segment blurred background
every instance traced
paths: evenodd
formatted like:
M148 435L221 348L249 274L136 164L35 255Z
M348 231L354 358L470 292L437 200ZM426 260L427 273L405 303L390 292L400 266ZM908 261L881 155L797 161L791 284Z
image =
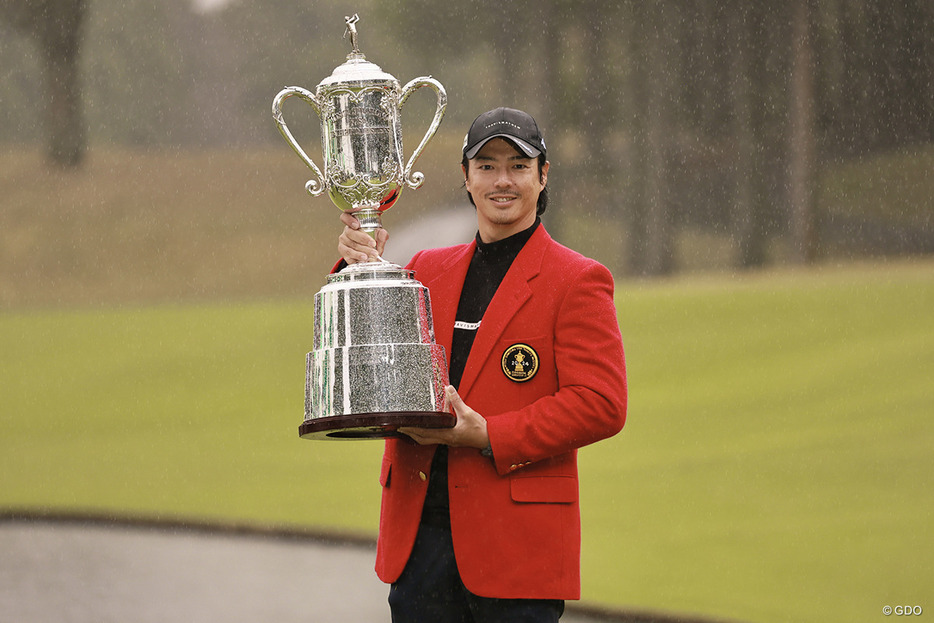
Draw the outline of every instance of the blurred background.
M365 56L401 81L431 74L448 90L447 116L415 167L426 174L423 188L407 191L383 220L398 246L448 244L474 235L459 162L463 135L478 113L505 104L534 114L549 145L551 206L544 218L552 236L612 268L630 376L630 419L621 435L581 451L584 600L614 607L696 613L758 623L868 620L888 605L930 606L934 419L934 324L934 4L930 0L644 1L540 0L438 2L426 0L0 0L0 512L62 513L322 530L373 539L378 522L380 444L300 442L305 353L311 348L313 297L336 259L339 211L325 198L309 198L303 187L310 173L280 137L270 115L273 97L286 85L312 89L347 57L344 17L358 12L359 45ZM293 97L284 107L289 126L314 160L321 163L319 122L310 108ZM417 92L401 113L406 157L416 147L435 110L433 94ZM44 578L26 579L0 553L0 570L42 594L55 591ZM306 581L305 567L285 570Z
M426 210L465 204L457 159L463 134L476 114L501 104L522 108L536 116L549 139L553 209L545 216L552 235L608 264L620 276L650 276L700 270L741 270L769 266L934 252L934 6L923 0L799 0L784 3L698 2L513 1L440 3L423 0L337 2L233 0L127 0L4 0L0 5L0 197L0 305L107 298L122 269L185 270L188 282L120 283L121 299L297 293L308 265L308 232L336 226L336 213L325 199L314 201L300 193L304 167L282 143L270 118L270 99L286 84L312 88L346 57L343 16L358 12L361 51L402 82L430 74L447 87L450 104L439 134L419 161L428 181L387 217L389 230ZM306 105L288 103L286 117L314 159L320 160L318 121ZM419 93L402 114L409 154L430 120L432 97ZM206 215L197 233L224 247L223 262L191 249L193 211ZM64 242L39 251L29 232L38 219ZM26 291L45 284L45 294Z

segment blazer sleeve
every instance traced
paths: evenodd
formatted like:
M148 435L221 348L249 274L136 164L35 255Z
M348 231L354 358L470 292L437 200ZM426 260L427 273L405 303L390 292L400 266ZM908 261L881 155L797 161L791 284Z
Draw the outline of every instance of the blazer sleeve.
M521 409L501 413L488 419L488 430L497 471L503 475L545 459L557 456L616 434L625 424L628 397L624 353L613 296L613 279L608 269L596 262L590 261L575 275L566 280L566 293L559 303L554 323L554 360L557 382L557 392L540 397Z

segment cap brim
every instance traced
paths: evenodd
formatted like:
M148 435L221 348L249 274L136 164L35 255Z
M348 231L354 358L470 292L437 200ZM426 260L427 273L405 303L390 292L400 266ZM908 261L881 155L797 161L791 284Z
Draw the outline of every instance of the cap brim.
M530 158L537 158L542 152L528 143L509 134L497 134L486 138L479 142L464 153L467 159L473 159L486 143L495 138L503 138L508 140L518 147Z

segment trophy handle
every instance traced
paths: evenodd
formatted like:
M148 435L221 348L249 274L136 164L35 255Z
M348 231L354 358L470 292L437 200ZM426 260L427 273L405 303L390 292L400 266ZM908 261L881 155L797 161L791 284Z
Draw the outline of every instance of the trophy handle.
M272 106L272 114L280 133L300 158L312 171L315 177L306 183L305 188L313 196L319 196L325 189L324 178L320 170L297 142L290 131L282 115L281 107L284 101L291 96L296 95L309 104L320 118L321 114L321 108L314 94L301 87L294 86L284 88L274 99Z
M429 140L433 137L441 122L446 108L447 100L446 92L441 84L429 76L412 79L403 87L399 102L400 111L408 97L415 91L424 86L430 86L435 90L437 97L437 106L434 117L426 133L406 165L404 172L404 182L412 189L420 188L425 176L420 172L412 172L412 168L424 149Z

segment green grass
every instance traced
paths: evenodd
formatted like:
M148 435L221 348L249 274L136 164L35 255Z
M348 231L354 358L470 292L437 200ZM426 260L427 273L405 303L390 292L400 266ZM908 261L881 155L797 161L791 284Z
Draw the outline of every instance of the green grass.
M849 623L877 618L885 604L929 605L934 504L934 385L930 380L934 362L934 264L928 261L895 265L619 284L618 303L629 368L631 399L629 422L621 435L581 451L584 600L603 604L731 617L756 623L813 621ZM107 512L323 528L376 534L380 442L308 442L296 436L302 415L304 355L311 345L312 307L310 299L284 302L143 307L100 310L5 312L0 319L0 507Z
M325 197L311 198L303 189L310 172L285 144L244 150L158 151L94 148L80 169L68 172L46 165L39 151L0 146L0 309L127 304L147 305L164 301L193 302L305 296L317 290L315 283L334 263L340 211ZM427 179L422 189L405 191L402 209L394 208L383 218L389 229L396 229L431 208L464 202L458 165L435 157L418 161ZM450 138L437 139L425 154L458 153Z
M934 480L934 385L930 380L934 362L934 267L929 263L897 268L785 274L764 279L697 281L622 291L620 299L621 322L626 338L632 400L629 423L621 436L583 452L585 525L604 528L585 532L586 598L733 616L752 621L867 621L889 603L925 603L934 569L929 556L934 505L930 493Z
M372 530L375 518L377 444L312 444L297 437L303 407L304 353L310 349L313 308L307 303L218 307L164 307L96 312L45 312L3 316L0 320L0 376L3 388L0 505L109 510L149 515L333 526L354 531Z

